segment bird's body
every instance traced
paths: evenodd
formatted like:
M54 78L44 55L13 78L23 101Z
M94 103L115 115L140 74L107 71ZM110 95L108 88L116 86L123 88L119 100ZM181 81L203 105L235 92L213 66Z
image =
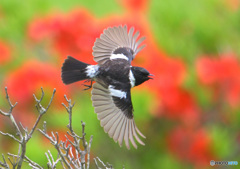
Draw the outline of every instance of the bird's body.
M129 34L127 34L127 27L118 26L120 27L107 28L104 32L96 41L93 48L93 52L94 60L99 63L95 65L90 65L77 60L69 56L65 61L62 68L62 79L65 84L69 84L81 80L89 79L89 80L97 82L93 84L92 96L92 100L95 111L98 115L98 119L101 121L101 125L109 135L111 137L121 145L124 139L127 148L129 148L129 138L135 148L138 146L135 144L134 137L140 144L145 145L138 136L137 132L140 136L144 137L135 125L133 114L133 108L131 100L131 88L138 85L151 78L149 73L146 69L139 67L132 67L131 62L135 56L143 47L138 48L138 46L144 38L140 38L137 42L138 31L134 36L133 33L134 29L130 28Z
M114 86L118 89L126 89L131 88L130 81L128 77L128 75L130 71L130 64L124 59L113 59L115 60L110 60L105 62L104 64L99 67L99 72L102 72L96 77L100 79L101 79L106 83L109 85L113 85Z

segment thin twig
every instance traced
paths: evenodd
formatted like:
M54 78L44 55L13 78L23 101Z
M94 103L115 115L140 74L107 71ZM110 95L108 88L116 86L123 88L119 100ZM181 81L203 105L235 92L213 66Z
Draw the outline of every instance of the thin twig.
M5 159L4 154L2 154L3 162L0 161L0 166L1 166L7 169L10 169L8 164L7 163Z
M41 88L42 92L42 95L39 101L33 93L33 95L36 101L38 106L42 108L41 109L39 112L39 115L36 122L35 123L33 127L28 136L29 136L28 139L28 140L30 139L38 124L43 114L45 114L49 108L53 100L55 93L56 93L56 89L54 88L52 96L46 109L44 108L43 107L40 103L42 101L44 94L43 88Z
M69 135L73 137L74 141L74 145L73 142L69 142L74 146L76 150L76 152L77 150L79 155L80 153L81 163L81 168L84 169L85 169L85 160L86 150L82 151L80 148L79 142L80 144L80 139L84 140L83 139L83 137L79 137L74 131L72 125L72 110L75 104L74 102L73 105L70 98L69 100L65 94L64 97L68 103L68 106L66 106L63 102L62 104L66 109L69 115L69 124L67 125L68 129L69 127L70 133L68 132ZM85 125L82 121L83 130L84 132L84 127ZM85 134L82 135L85 136ZM84 148L86 149L85 146Z
M107 168L107 167L102 160L98 157L96 157L99 162L106 168Z
M31 160L25 155L25 159L28 163L37 168L42 169L44 168L35 162Z
M19 157L13 157L11 161L10 157L8 157L8 159L12 165L12 168L15 169L16 166L18 165Z
M1 130L0 133L1 134L5 136L8 136L16 141L20 144L21 144L21 141L17 139L17 138L12 135L8 133L3 133Z
M103 164L105 163L98 157L97 157L95 158L94 159L95 164L97 168L97 169L101 169L102 168L98 166L98 164L97 159L105 169L113 169L112 165L108 163L107 164Z
M25 155L24 160L25 162L29 163L29 166L31 163L31 167L34 167L38 169L43 169L43 167L42 167L38 164L35 162L34 162L31 160ZM7 153L8 155L16 158L20 158L19 157L18 155L10 154L12 153Z
M0 113L5 116L8 116L13 124L17 132L17 135L20 135L20 139L22 139L22 133L21 133L17 124L12 114L12 112L14 108L17 104L17 101L13 106L11 102L8 94L7 87L5 87L6 98L10 107L9 111L7 112L9 113L3 112L4 111L0 110Z
M56 138L53 132L52 133L53 138L51 137L46 133L40 129L37 130L40 131L45 137L49 139L50 142L54 145L57 150L59 155L60 155L61 159L68 168L71 168L70 164L68 162L65 158L65 154L63 154L61 150L59 144L60 146L58 138L58 134L56 132L57 136Z
M92 134L89 141L89 144L87 150L87 169L89 169L90 165L90 150L93 138Z
M17 101L13 106L12 104L9 97L7 89L7 87L5 87L6 98L10 107L9 111L7 112L0 110L0 113L5 116L9 117L15 128L17 132L17 135L19 135L20 139L18 139L14 136L11 134L0 131L0 134L11 137L13 139L19 143L18 155L7 154L11 156L12 156L12 160L8 157L9 160L12 165L13 168L17 167L19 169L22 167L22 164L24 160L28 162L31 166L40 167L38 165L25 156L27 143L29 141L33 134L43 114L45 114L49 108L53 100L54 94L55 96L56 89L53 90L53 93L48 105L46 109L41 105L41 102L44 96L44 92L42 87L41 89L42 91L42 95L40 99L38 100L34 94L33 95L35 99L36 103L37 101L36 107L39 112L39 115L33 127L29 133L28 135L28 129L26 128L20 123L20 126L24 132L25 133L22 133L14 118L14 117L12 114L14 108L17 104Z
M29 134L28 134L26 129L23 128L25 127L21 127L25 130L25 135L24 139L21 140L21 145L22 151L20 155L20 158L18 164L18 169L20 169L22 165L22 163L26 153L26 145L27 143L31 138L41 118L47 111L49 108L53 100L56 90L55 88L53 91L53 93L48 105L47 108L44 108L41 104L42 99L43 101L44 93L42 86L41 88L42 94L40 99L38 100L35 95L34 93L33 96L36 102L37 102L36 107L39 113L39 115L34 125Z
M45 154L48 160L48 166L52 168L50 169L55 169L57 164L61 159L62 158L58 158L55 162L54 159L49 149L47 154L46 152ZM50 159L49 157L50 155Z

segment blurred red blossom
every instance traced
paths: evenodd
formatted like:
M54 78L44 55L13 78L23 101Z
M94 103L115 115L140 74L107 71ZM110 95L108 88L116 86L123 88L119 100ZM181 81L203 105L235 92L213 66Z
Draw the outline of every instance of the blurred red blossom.
M29 37L34 40L39 41L43 40L47 37L51 42L52 40L53 49L57 51L60 55L63 60L69 55L88 63L94 63L92 57L92 47L96 38L102 30L98 28L97 20L91 13L84 9L80 9L70 13L66 15L58 15L48 16L38 19L34 20L30 23L28 31Z
M239 4L240 6L239 0L226 0L227 4L232 8L230 9L237 10L239 9Z
M64 100L64 94L68 94L66 88L62 83L59 69L51 65L46 63L42 63L36 60L28 61L17 69L11 72L6 76L5 80L5 84L8 88L9 97L14 98L13 103L16 101L19 103L14 110L22 113L15 113L16 118L24 124L34 123L36 119L35 114L31 112L34 110L34 106L35 102L33 97L33 93L36 94L37 98L41 98L41 86L45 92L45 93L51 93L55 87L57 91L53 100L53 104L60 105ZM50 99L50 94L46 94L44 101ZM25 115L22 114L25 113Z
M0 60L0 65L4 64L9 61L11 57L11 53L10 50L11 50L9 46L9 45L2 41L0 41L0 55L1 53Z
M188 125L197 125L199 120L199 110L196 103L194 98L190 92L182 86L186 78L187 74L186 66L182 60L178 59L171 58L166 56L161 58L162 55L158 55L154 50L149 50L149 56L145 57L151 58L149 62L145 67L154 75L154 80L148 82L149 87L151 85L150 90L156 94L159 101L158 113L162 113L166 116L172 119L179 119L183 122Z
M222 99L226 98L226 100L232 107L238 106L240 99L240 64L237 58L234 54L224 54L226 55L222 55L218 58L213 58L206 56L200 57L196 62L196 67L198 76L200 80L203 84L212 86L212 88L215 92L216 94L220 94L216 97L218 98L222 98Z
M28 30L28 34L31 39L35 41L39 41L44 39L48 39L49 37L53 37L55 36L54 32L58 30L61 27L62 21L63 16L60 14L58 14L54 13L56 14L47 17L41 18L35 18L30 24Z
M169 148L171 152L178 156L180 159L189 161L190 162L197 166L200 166L209 165L210 160L215 159L214 156L213 150L211 148L212 142L210 138L204 129L195 129L178 127L172 130L167 139L168 145Z
M8 88L9 93L11 96L13 98L19 102L19 104L23 105L33 101L32 93L37 93L41 94L41 87L46 90L47 89L53 90L55 88L57 89L56 96L57 94L56 98L62 98L66 91L66 88L61 81L61 77L59 69L47 63L43 63L39 61L35 60L31 60L33 61L28 61L24 63L21 67L11 72L7 75L5 80L5 84ZM29 104L25 106L29 107Z
M177 119L181 120L184 124L190 127L191 126L195 126L199 124L199 111L194 99L191 94L191 93L186 90L179 87L175 87L165 86L164 88L160 88L159 90L159 94L161 109L164 113L164 115L172 119Z
M117 0L121 3L119 4L122 4L124 8L128 10L129 12L134 13L144 12L148 9L149 3L151 1L147 0Z

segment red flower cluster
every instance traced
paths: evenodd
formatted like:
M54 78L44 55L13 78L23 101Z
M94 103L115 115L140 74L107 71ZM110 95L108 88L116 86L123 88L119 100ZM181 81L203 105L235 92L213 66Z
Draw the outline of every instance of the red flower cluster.
M226 0L227 6L228 4L230 8L234 10L238 10L239 8L240 3L239 2L238 0Z
M216 98L220 98L224 99L225 98L226 100L231 106L235 107L239 105L240 101L240 64L235 55L231 54L226 54L228 55L223 55L218 58L214 58L208 57L207 56L199 58L196 65L197 73L201 82L206 85L210 85L217 95Z
M17 111L27 113L24 115L17 113L15 114L23 124L25 123L29 124L29 122L34 122L35 119L30 120L31 118L35 118L32 112L33 108L28 105L35 103L33 96L34 92L39 98L41 95L41 86L46 93L51 93L54 88L58 89L57 90L54 103L60 105L64 100L63 96L67 93L66 87L62 84L59 69L49 64L43 63L34 60L27 62L15 71L10 72L5 79L5 86L7 86L10 97L17 101L20 104L13 110ZM50 95L46 96L50 99Z
M123 5L126 10L132 13L140 13L145 12L148 8L149 4L149 0L119 0L119 2Z
M49 64L40 62L35 60L32 61L28 61L23 65L16 71L10 72L5 80L5 83L9 90L9 94L21 104L24 104L30 102L30 100L33 100L32 95L34 93L42 87L46 89L50 87L51 87L51 91L54 87L58 90L57 94L61 97L65 94L66 90L65 86L62 84L59 69Z
M170 150L181 159L186 160L190 162L194 162L198 167L210 164L208 163L212 160L213 154L211 147L211 140L207 134L203 129L193 130L192 130L188 128L177 128L171 131L171 135L167 138L168 140L168 145Z
M85 62L89 63L93 63L92 56L92 47L97 36L99 36L101 30L98 27L97 20L86 10L80 9L82 10L74 11L66 16L60 15L55 15L34 20L30 25L28 33L30 38L36 41L41 41L46 39L46 37L52 41L53 49L57 51L60 55L63 60L69 55L73 56Z
M0 65L4 64L10 60L10 55L11 57L10 52L10 48L7 44L2 41L0 41L0 55L1 53L0 60Z

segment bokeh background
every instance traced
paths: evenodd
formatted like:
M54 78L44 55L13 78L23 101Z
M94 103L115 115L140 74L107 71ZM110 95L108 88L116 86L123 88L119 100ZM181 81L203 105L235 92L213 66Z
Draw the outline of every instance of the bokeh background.
M81 119L86 123L87 138L94 136L91 152L91 158L98 156L105 162L109 162L116 168L124 167L129 169L154 168L172 169L177 168L211 169L210 160L219 160L240 161L240 64L239 60L240 52L240 12L238 0L200 0L196 1L180 0L87 0L50 0L27 0L23 1L15 0L0 0L0 108L8 111L8 105L5 99L4 87L7 86L12 102L18 101L18 105L14 110L14 117L30 129L38 115L34 105L33 93L40 97L42 86L46 94L42 104L47 105L54 87L57 91L53 103L39 125L41 127L44 120L47 121L47 131L58 131L64 140L64 135L67 130L68 115L61 103L65 101L63 95L67 94L76 104L73 110L73 124L75 131L81 133ZM70 55L82 61L93 64L92 49L95 40L106 27L126 24L129 28L133 25L142 35L147 37L144 43L148 46L139 53L133 62L134 65L143 66L155 75L154 79L132 90L132 98L136 123L138 127L146 137L144 146L139 145L137 151L132 147L128 151L124 145L121 149L102 129L91 104L90 91L82 91L83 87L80 82L69 86L63 85L60 78L61 66L65 58ZM36 131L28 144L27 151L28 157L46 167L47 160L44 154L49 148L56 158L56 152L48 140ZM4 136L0 136L0 153L17 153L18 146L14 141ZM0 131L14 133L13 127L8 118L0 116ZM237 168L237 166L229 166L229 168ZM92 159L91 166L95 167ZM213 168L221 168L220 165Z

